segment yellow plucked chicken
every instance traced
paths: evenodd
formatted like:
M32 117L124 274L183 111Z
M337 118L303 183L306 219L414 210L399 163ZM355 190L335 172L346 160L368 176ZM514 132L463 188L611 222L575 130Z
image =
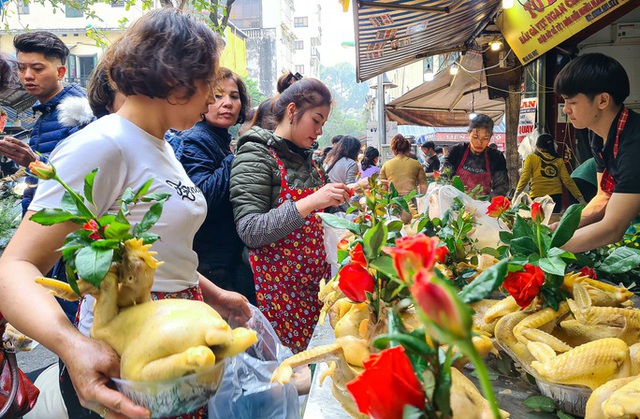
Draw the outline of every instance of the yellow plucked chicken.
M109 344L121 357L121 378L133 381L161 381L170 380L208 369L221 359L241 353L257 341L256 332L245 328L232 329L211 306L200 301L178 299L151 301L150 291L155 269L159 263L149 250L150 245L144 245L141 240L132 239L125 242L122 264L113 263L109 272L100 284L99 289L82 280L77 281L81 295L91 294L96 300L94 307L94 322L90 335ZM52 293L66 299L78 298L68 284L47 278L39 278L35 281L50 289Z

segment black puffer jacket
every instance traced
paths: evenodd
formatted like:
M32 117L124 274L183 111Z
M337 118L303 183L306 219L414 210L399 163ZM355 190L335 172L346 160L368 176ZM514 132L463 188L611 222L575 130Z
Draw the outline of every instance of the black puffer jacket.
M312 162L312 150L296 152L292 150L292 144L268 131L255 126L240 138L236 156L232 164L230 197L234 212L234 217L239 235L249 247L258 247L272 242L303 226L304 222L292 201L276 208L281 182L277 162L270 153L267 147L273 147L285 166L288 184L291 188L302 189L322 186L324 182Z

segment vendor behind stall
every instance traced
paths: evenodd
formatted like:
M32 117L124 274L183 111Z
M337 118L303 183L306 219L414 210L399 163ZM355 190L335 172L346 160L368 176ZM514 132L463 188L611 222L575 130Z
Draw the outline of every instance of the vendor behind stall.
M640 212L640 166L637 161L640 154L640 115L624 106L624 100L630 95L630 83L626 71L618 61L601 53L592 53L582 55L569 62L559 73L554 84L554 91L561 95L565 104L563 111L576 129L588 128L591 149L595 159L598 183L598 191L596 195L583 210L579 227L572 238L563 246L567 251L578 252L587 251L621 240L629 225Z
M483 114L479 114L471 121L468 131L470 142L461 143L451 147L444 161L444 169L450 169L451 176L456 175L461 179L468 191L472 190L478 185L482 186L484 194L489 196L506 195L509 189L509 183L505 158L500 151L487 147L492 137L494 124L492 119L488 116Z

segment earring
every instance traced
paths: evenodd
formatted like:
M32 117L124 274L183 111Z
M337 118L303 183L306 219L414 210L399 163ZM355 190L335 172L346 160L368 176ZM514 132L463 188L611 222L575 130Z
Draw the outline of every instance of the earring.
M290 125L294 124L293 123L293 118L291 118L290 121Z

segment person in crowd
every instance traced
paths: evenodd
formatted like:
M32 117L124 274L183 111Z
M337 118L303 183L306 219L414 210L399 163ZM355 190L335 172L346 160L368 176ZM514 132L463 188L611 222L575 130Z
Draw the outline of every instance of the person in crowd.
M411 151L411 145L407 139L401 134L397 134L392 138L390 147L394 156L391 160L385 162L380 171L380 179L386 180L393 185L401 197L416 189L418 193L425 193L427 188L427 178L424 170L421 164L415 159L410 157Z
M15 163L7 172L13 172L37 160L46 160L58 143L92 121L94 117L87 103L85 90L75 83L63 86L62 80L67 71L65 66L69 51L65 44L53 33L41 31L20 34L14 38L13 43L16 50L18 77L25 90L37 99L32 107L34 114L40 114L30 134L30 138L28 143L11 136L5 136L3 141L0 141L0 153ZM24 216L37 188L38 179L28 176L24 179L27 186L24 190L22 204L22 212ZM74 319L77 309L77 303L58 299L70 319ZM49 275L61 280L66 280L65 264L59 263Z
M554 83L554 91L563 97L565 105L563 111L576 129L588 128L590 143L596 165L598 184L598 190L596 195L583 210L579 226L572 238L562 248L572 252L582 252L620 241L628 227L640 212L640 166L637 162L637 157L640 153L640 115L623 104L630 93L630 84L628 75L624 68L617 60L600 53L586 53L572 60L560 71Z
M267 130L273 131L276 125L273 119L272 113L272 109L275 99L276 98L267 98L258 106L251 122L251 127L257 126Z
M304 77L299 73L293 73L289 71L284 73L278 78L277 85L277 90L280 95L281 93L294 83L302 79Z
M95 117L100 118L115 112L121 107L125 100L125 96L114 88L108 77L108 69L105 64L105 60L101 60L93 71L87 85L87 99Z
M595 159L592 157L585 161L573 170L570 175L578 188L584 199L588 203L596 196L598 189L598 183Z
M515 194L517 196L524 191L527 185L530 185L529 197L534 198L550 195L555 203L554 212L561 212L563 208L562 205L562 185L564 185L577 200L583 204L586 204L580 191L570 176L563 161L558 155L555 148L555 143L551 135L545 133L538 136L536 142L536 151L526 157Z
M244 121L240 126L238 129L238 138L240 137L250 129L253 125L252 126L252 121L256 113L257 109L258 108L248 108L245 117ZM237 140L236 142L232 148L232 152L237 146Z
M153 244L158 259L165 262L156 270L152 291L155 298L175 298L202 299L216 309L223 318L236 317L247 319L250 313L245 297L220 289L197 272L197 256L192 247L193 239L206 214L206 199L189 178L163 137L168 128L183 130L193 126L213 101L212 89L221 41L206 24L172 8L163 8L148 12L127 29L120 41L107 54L107 67L117 90L127 97L117 113L105 116L61 143L50 156L60 178L76 190L83 190L84 176L96 168L100 169L94 180L94 202L97 216L117 212L119 199L128 188L136 189L149 178L154 178L148 193L169 193L160 221L150 230L162 238ZM29 219L35 211L60 206L65 190L56 182L42 182L28 211L0 260L0 311L18 330L35 339L57 354L62 362L60 385L69 418L98 417L86 408L104 417L151 417L149 412L109 386L109 377L118 377L120 368L118 356L108 345L85 335L93 320L87 316L79 318L79 330L68 320L51 295L32 280L48 271L60 257L59 250L66 236L79 228L72 221L43 227ZM132 225L140 223L153 202L139 202L129 219ZM189 417L207 417L202 411ZM92 303L86 296L82 306Z
M324 167L324 163L327 158L333 147L329 146L322 148L320 159L319 157L319 159L318 164L322 167Z
M380 173L380 169L377 165L379 160L379 152L375 147L369 146L365 149L364 155L360 163L359 170L359 179L364 179L370 177L371 175Z
M339 134L334 136L331 139L331 145L324 159L323 160L323 169L326 171L328 167L332 164L332 157L331 152L336 145L341 141L344 136Z
M312 162L313 146L329 115L332 98L329 89L317 79L305 78L288 87L274 102L273 112L277 125L273 132L255 126L240 138L231 173L231 198L237 230L241 238L249 248L251 266L253 270L258 306L273 325L281 341L297 353L307 347L320 312L320 304L317 296L320 280L329 277L330 273L323 242L323 227L316 213L328 207L337 206L349 200L349 186L342 183L325 183L324 172Z
M438 158L440 165L441 166L442 166L444 159L445 156L444 155L443 147L439 146L438 145L435 149L436 155Z
M229 194L231 167L234 156L230 148L232 138L229 132L230 127L244 122L245 114L250 105L250 100L245 84L239 76L222 66L218 71L215 86L215 102L210 104L203 120L196 123L194 127L179 134L184 147L180 160L190 178L203 194L207 202L208 211L204 222L196 234L194 244L194 249L198 256L198 272L223 289L239 292L255 305L255 295L252 272L248 264L244 264L242 256L244 245L236 230Z
M8 89L17 87L19 80L17 74L17 64L14 58L4 53L0 53L0 92L3 92Z
M60 141L74 133L94 119L91 112L83 112L71 111L72 115L68 112L64 115L60 115L60 105L72 98L86 98L86 93L79 85L71 83L63 87L62 80L66 73L66 60L69 54L69 49L54 33L42 31L36 31L17 35L12 42L16 51L18 75L20 82L26 91L37 99L32 108L35 114L41 114L32 129L29 144L10 136L5 136L4 141L0 141L0 153L11 159L19 166L26 167L32 162L41 159L36 153L40 153L45 159ZM37 179L27 176L26 181L29 186L25 190L22 205L24 214L32 200L37 186Z
M340 183L349 184L357 182L358 169L356 160L358 156L361 147L361 143L355 138L351 136L343 136L341 140L330 152L328 156L332 163L327 168L326 173L329 177L329 182L334 183Z
M425 157L425 162L423 165L426 174L432 174L440 169L440 160L439 160L435 149L435 145L433 141L427 141L421 145L421 150Z
M452 176L457 174L469 192L478 185L482 187L482 194L491 196L506 195L510 189L505 157L498 150L490 149L488 145L492 137L494 124L492 119L484 114L478 114L471 122L468 129L469 141L451 147L443 165L444 169L449 169Z

